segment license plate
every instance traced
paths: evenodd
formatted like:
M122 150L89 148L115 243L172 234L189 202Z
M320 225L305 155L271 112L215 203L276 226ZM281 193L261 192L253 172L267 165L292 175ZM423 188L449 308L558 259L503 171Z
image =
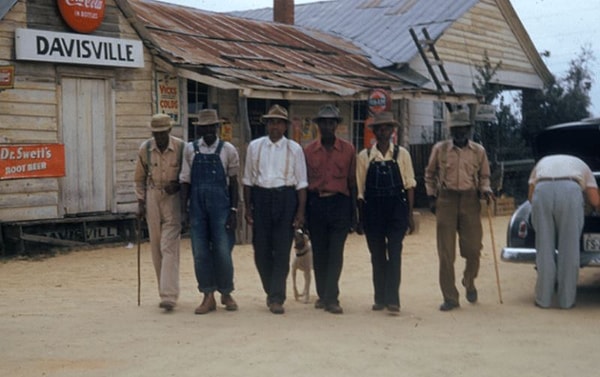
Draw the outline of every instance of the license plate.
M600 233L584 233L583 236L583 245L584 251L589 252L600 252Z

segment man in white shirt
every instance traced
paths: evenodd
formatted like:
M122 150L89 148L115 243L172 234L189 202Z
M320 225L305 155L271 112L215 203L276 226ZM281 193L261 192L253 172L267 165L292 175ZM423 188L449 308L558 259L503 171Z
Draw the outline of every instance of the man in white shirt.
M300 145L284 136L290 124L287 109L275 104L261 120L266 123L268 135L254 140L248 146L243 178L245 209L245 218L248 224L253 226L253 235L252 242L254 249L255 262L264 290L267 295L267 305L273 314L283 314L286 295L286 283L290 261L290 251L293 239L294 230L303 227L305 211L307 178L304 154Z
M559 306L564 309L571 309L575 304L580 260L579 256L580 246L579 242L584 223L584 192L587 199L596 210L600 212L600 199L596 181L590 168L579 158L568 155L552 155L542 158L533 168L529 180L529 200L532 206L531 218L535 234L537 278L535 304L542 308L550 308L556 281L558 289L557 293ZM559 251L556 259L555 250Z

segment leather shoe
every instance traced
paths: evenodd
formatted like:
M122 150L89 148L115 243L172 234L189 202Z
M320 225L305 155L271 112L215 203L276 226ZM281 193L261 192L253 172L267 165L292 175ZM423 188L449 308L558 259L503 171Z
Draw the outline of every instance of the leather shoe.
M478 293L476 289L472 289L474 290L467 290L466 294L466 298L468 302L473 303L477 302L478 297Z
M195 310L195 314L200 314L200 315L208 313L212 311L216 310L216 302L214 298L214 293L210 292L212 293L205 294L202 302Z
M274 314L283 314L285 311L283 305L279 303L271 303L269 306L269 310Z
M397 315L400 313L400 306L396 305L389 305L388 304L387 309L390 314Z
M322 299L317 299L314 305L315 309L325 309L325 305L323 301L320 300Z
M172 311L176 305L174 302L168 301L162 301L161 303L160 301L159 308L165 309L163 310L167 311Z
M450 311L454 309L459 307L459 304L457 303L452 302L448 301L444 301L440 306L440 311Z
M375 311L380 311L384 309L386 307L382 304L377 304L377 303L372 305L372 310Z
M230 311L236 311L238 310L238 306L237 304L230 294L226 294L221 296L221 303L225 306L225 310Z
M338 304L330 304L325 307L325 309L326 311L331 313L334 314L343 314L343 310L342 307Z

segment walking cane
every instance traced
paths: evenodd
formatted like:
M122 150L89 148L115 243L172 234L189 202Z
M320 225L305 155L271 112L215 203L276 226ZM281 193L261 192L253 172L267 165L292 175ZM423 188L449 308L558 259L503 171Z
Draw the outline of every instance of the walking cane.
M140 269L141 259L141 216L138 214L136 218L137 220L136 240L137 242L137 303L139 307L141 303L141 273Z
M495 242L493 229L492 224L490 207L488 203L487 205L487 210L489 226L490 230L491 240L493 255L495 271L497 287L498 291L499 302L502 304L503 302L502 298L500 282L499 277L498 263L497 260Z

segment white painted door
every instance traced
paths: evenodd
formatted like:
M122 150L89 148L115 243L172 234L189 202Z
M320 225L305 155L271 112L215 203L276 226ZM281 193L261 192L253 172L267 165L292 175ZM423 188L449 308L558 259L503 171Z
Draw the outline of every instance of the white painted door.
M66 172L62 187L62 209L65 214L74 214L90 212L109 211L111 207L109 194L112 190L112 154L110 149L113 144L112 119L112 107L110 103L110 86L108 81L103 79L91 79L63 77L61 81L62 85L62 133L65 146Z

